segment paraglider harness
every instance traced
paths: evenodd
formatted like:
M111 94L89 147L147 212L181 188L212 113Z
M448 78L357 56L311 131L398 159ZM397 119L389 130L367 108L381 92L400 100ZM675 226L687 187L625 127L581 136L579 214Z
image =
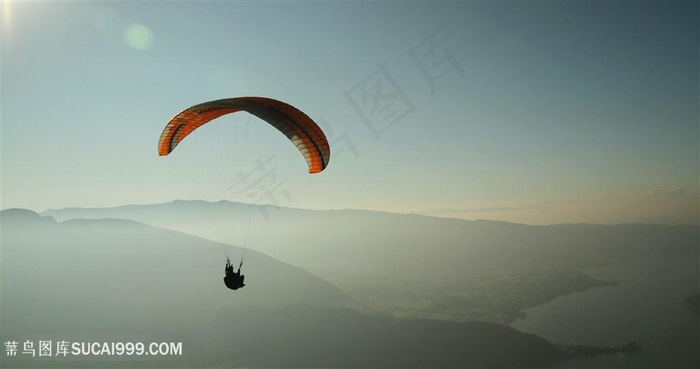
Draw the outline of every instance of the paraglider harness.
M229 289L236 290L245 286L244 281L244 275L241 274L242 261L240 262L238 271L234 273L234 268L227 257L227 261L225 269L225 275L224 280L225 284Z

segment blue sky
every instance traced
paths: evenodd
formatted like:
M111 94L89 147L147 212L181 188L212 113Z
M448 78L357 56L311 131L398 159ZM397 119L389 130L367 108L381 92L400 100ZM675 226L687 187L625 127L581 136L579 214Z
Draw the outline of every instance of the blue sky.
M263 2L170 3L122 2L25 3L2 2L2 208L21 207L39 211L72 206L97 207L188 199L225 199L315 209L356 208L536 224L575 222L602 223L645 222L698 224L700 162L698 108L698 3L693 1L595 2L391 2L371 3ZM320 122L330 139L332 155L329 167L322 174L308 175L303 159L283 136L252 116L240 113L224 117L194 133L168 157L157 157L157 138L168 120L181 110L203 101L234 96L266 96L289 102Z

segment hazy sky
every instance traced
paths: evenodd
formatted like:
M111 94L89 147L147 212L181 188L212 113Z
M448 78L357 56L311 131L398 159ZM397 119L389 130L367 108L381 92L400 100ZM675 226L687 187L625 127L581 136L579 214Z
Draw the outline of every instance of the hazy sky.
M246 201L312 209L357 208L536 224L572 222L609 223L631 222L698 223L700 162L698 107L698 1L601 2L385 2L379 3L253 2L85 2L57 3L2 1L2 208L22 207L38 211L67 207L99 207L189 199ZM168 120L181 110L203 101L234 96L266 96L289 102L323 124L333 151L327 170L311 176L302 157L283 135L254 117L243 113L222 118L192 134L168 157L157 156L157 139Z

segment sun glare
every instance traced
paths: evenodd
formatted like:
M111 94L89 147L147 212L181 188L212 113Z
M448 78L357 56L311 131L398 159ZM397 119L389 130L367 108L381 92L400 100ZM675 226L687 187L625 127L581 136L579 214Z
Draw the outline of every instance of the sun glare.
M2 30L3 34L4 34L9 31L10 27L11 19L11 15L10 2L5 0L0 0L1 6L0 5L0 10L2 13Z

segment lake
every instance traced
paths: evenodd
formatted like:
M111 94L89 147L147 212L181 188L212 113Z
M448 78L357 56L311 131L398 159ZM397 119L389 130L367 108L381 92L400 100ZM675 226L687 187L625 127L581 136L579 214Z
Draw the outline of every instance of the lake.
M695 258L662 258L630 261L605 268L584 271L595 278L618 282L618 285L594 289L558 298L546 304L527 310L525 318L515 322L513 328L541 336L555 343L574 345L620 346L627 341L635 342L642 347L642 351L631 355L611 355L592 359L572 361L561 364L559 368L700 368L700 319L683 305L683 299L700 291L699 259Z

